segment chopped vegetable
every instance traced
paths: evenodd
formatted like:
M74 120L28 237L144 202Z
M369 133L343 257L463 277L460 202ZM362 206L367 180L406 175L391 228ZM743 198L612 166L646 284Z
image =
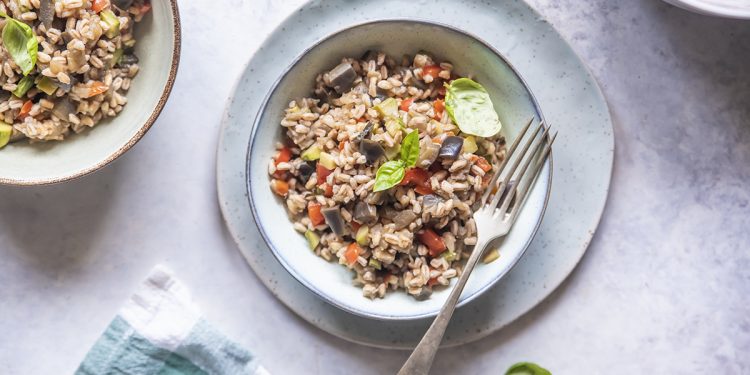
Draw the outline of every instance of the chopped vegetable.
M310 219L313 226L317 226L323 224L325 221L325 219L321 212L321 204L314 201L308 203L307 209L308 211L308 216Z
M108 26L108 28L105 34L110 39L114 38L120 34L120 21L118 17L109 9L100 12L100 17L103 22Z
M37 61L38 46L38 42L34 33L30 26L22 22L12 18L1 12L0 16L4 17L6 21L2 34L3 45L14 61L21 69L24 76L28 75L33 69Z
M505 375L552 375L550 371L545 369L538 365L530 362L521 362L513 365L506 371Z
M321 152L320 155L319 160L319 164L321 164L326 168L330 170L334 170L336 167L336 163L334 157L330 154L325 152Z
M365 126L363 130L357 135L356 140L359 142L369 137L374 127L374 126L373 122L369 121L368 121ZM365 121L362 119L359 120L363 120L359 122Z
M273 179L271 185L273 191L278 195L283 197L287 195L288 193L289 187L288 183L282 180Z
M57 83L53 80L45 76L43 76L36 81L36 87L41 91L48 95L53 95L56 91L58 87Z
M66 96L56 101L52 110L52 114L59 119L67 121L71 113L75 113L76 109L74 105L68 96Z
M93 3L91 8L94 12L99 13L110 5L109 0L93 0Z
M400 185L409 185L407 184L423 185L427 183L431 177L429 172L425 169L419 168L414 167L407 170L403 179L400 183Z
M451 262L455 260L457 255L456 252L452 251L449 250L442 253L440 256L446 260L447 262Z
M415 295L413 295L416 300L421 301L429 299L432 293L432 288L428 287L422 287L419 293Z
M344 221L341 215L339 207L329 207L321 210L323 217L324 215L325 220L328 225L337 236L342 237L345 235L345 228Z
M308 242L309 247L310 246L311 250L315 250L315 248L319 245L320 241L320 236L315 233L314 231L308 230L304 233L304 235Z
M337 93L341 94L352 88L353 84L357 77L357 74L351 64L347 62L338 65L327 74L330 81L330 85Z
M369 139L361 140L359 147L359 152L366 156L367 163L371 165L377 161L377 160L386 155L385 149L377 142Z
M325 183L324 186L324 196L330 198L333 196L333 185L331 184Z
M302 153L300 156L303 160L308 161L314 161L319 159L321 155L321 151L320 147L316 144L314 144L304 151Z
M431 229L427 228L429 229L424 229L418 232L417 236L421 243L428 247L429 251L429 255L432 257L437 257L447 249L446 245L443 239L435 232Z
M394 118L398 117L398 103L396 99L392 98L388 98L379 104L374 107L378 112L384 119L389 118Z
M8 144L10 140L11 136L13 132L13 128L12 126L1 121L0 122L0 148L2 148Z
M55 12L54 7L54 3L53 5L54 0L40 0L40 6L38 14L39 20L44 24L47 29L51 28L54 20Z
M381 262L378 260L374 258L370 258L368 264L371 268L372 267L377 270L381 270L382 268Z
M319 162L316 166L317 182L318 185L321 185L326 182L327 177L334 171L325 167Z
M438 78L439 74L442 69L440 66L436 65L427 65L422 68L422 76L428 75L434 78Z
M358 201L355 206L353 215L353 219L357 222L364 224L369 224L374 223L377 219L377 211L375 207L363 201Z
M139 7L138 14L141 15L142 15L149 12L152 8L150 1L151 0L146 0L140 8Z
M31 100L27 100L22 106L18 116L19 119L24 119L30 112L33 106L33 102Z
M479 83L467 78L460 78L451 82L447 89L445 103L445 108L452 119L464 133L484 137L492 137L500 131L502 126L488 93Z
M400 144L397 144L392 147L386 148L385 150L385 154L388 159L392 159L400 154Z
M112 58L109 63L109 67L111 68L119 64L123 58L124 50L120 48L119 48L115 50L115 51Z
M16 89L12 92L17 98L22 98L34 84L34 78L30 76L24 76L19 82Z
M133 0L112 0L113 5L117 7L122 10L128 10L131 6L133 2Z
M478 157L475 163L478 166L485 172L489 172L492 168L490 164L485 158L480 156L481 157Z
M298 168L298 174L303 183L308 181L309 178L315 170L315 168L308 163L302 163Z
M482 260L483 264L488 264L496 260L500 257L499 251L498 250L493 248L485 254Z
M428 137L424 137L420 143L420 152L419 157L417 161L416 166L422 168L428 168L435 161L439 154L441 148L441 144L433 142L433 140Z
M399 109L405 112L408 112L409 108L414 101L415 98L411 97L403 100L401 102Z
M435 195L431 194L428 194L423 197L423 199L422 203L425 208L432 207L438 205L442 200L441 198Z
M354 243L350 243L347 247L344 254L346 261L350 266L354 264L357 260L362 250L358 244Z
M102 82L98 81L93 81L85 87L83 91L81 96L84 98L88 98L104 93L108 90L108 86Z
M462 152L465 153L475 153L478 149L474 136L466 136L468 137L464 138L463 144L463 148Z
M359 227L359 228L356 232L355 239L358 245L365 246L369 244L369 228L367 225L363 225Z
M442 158L452 160L456 160L461 153L464 143L464 139L458 136L448 136L443 142L438 155Z
M445 107L445 104L443 100L438 99L434 101L433 107L434 111L434 116L438 121L442 119L442 115L444 111Z
M393 221L395 225L395 229L398 230L405 228L415 220L417 216L412 210L408 209L400 212L394 217Z

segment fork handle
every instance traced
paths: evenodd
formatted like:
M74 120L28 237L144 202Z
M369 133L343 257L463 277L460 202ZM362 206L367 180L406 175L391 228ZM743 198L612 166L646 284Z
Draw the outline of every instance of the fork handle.
M471 254L460 277L444 305L429 328L408 359L399 371L397 375L426 375L428 374L436 353L455 309L460 296L471 273L480 257L484 253L486 245L491 241L488 239L479 238Z

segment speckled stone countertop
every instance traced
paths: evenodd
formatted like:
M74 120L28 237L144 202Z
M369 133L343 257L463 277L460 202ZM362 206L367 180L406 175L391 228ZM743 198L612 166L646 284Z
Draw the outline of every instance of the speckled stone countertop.
M559 374L587 373L634 374L737 374L750 373L750 59L750 22L715 19L692 14L655 0L617 2L606 0L531 0L532 5L560 30L590 67L607 97L615 124L616 158L609 202L591 248L569 279L542 304L506 329L480 341L440 352L434 369L436 374L499 374L513 362L533 359ZM258 355L269 370L277 374L394 374L409 353L359 347L331 336L302 321L275 299L248 268L223 226L217 204L215 185L215 150L221 114L236 75L267 33L302 1L221 1L192 0L180 2L184 36L180 72L171 98L157 124L137 146L102 172L67 184L34 188L0 187L0 374L63 374L72 372L133 289L157 262L168 266L187 284L209 320Z

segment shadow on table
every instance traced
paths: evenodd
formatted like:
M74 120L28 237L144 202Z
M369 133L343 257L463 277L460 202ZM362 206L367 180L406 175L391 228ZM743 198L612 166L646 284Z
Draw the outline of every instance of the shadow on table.
M16 262L25 270L33 270L53 278L61 274L73 274L90 260L90 256L98 236L102 235L101 227L107 222L107 215L113 199L117 195L118 181L118 162L92 175L58 185L24 187L0 186L0 254L4 262Z

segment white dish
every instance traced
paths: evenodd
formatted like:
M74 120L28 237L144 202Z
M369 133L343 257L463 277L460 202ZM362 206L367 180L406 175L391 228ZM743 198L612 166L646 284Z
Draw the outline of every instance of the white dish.
M665 0L665 1L681 8L701 14L722 17L742 19L750 19L750 0Z
M614 145L611 119L604 99L593 77L563 38L529 6L522 2L497 2L437 0L424 7L408 2L389 0L353 4L347 0L330 0L325 2L314 1L300 8L276 28L250 61L240 78L257 84L243 86L248 92L230 99L221 132L217 158L217 186L220 206L228 229L248 263L260 279L279 300L312 325L341 338L366 345L388 348L411 348L421 337L432 319L409 321L381 321L350 314L327 303L299 284L280 264L260 237L247 202L245 154L251 131L249 124L277 77L309 45L341 28L381 18L397 17L415 17L451 25L478 36L502 52L524 77L544 109L546 120L561 131L555 143L554 171L555 181L543 223L527 252L514 268L494 287L456 312L443 342L446 347L476 340L504 327L535 306L553 291L572 271L585 252L597 226L606 201L612 168Z
M270 190L267 169L268 163L276 152L275 143L283 140L284 136L280 124L290 100L311 95L312 86L318 74L333 67L345 56L360 56L368 50L384 51L391 56L413 54L420 50L428 51L442 61L450 61L460 75L470 75L483 84L490 94L504 126L502 131L510 143L531 115L539 119L543 117L532 95L510 65L490 47L463 32L437 24L414 20L383 20L354 26L337 32L303 53L281 76L261 106L256 119L248 153L248 196L261 233L274 254L288 271L305 286L330 303L354 314L377 319L392 320L417 319L436 315L448 297L449 288L437 288L428 300L419 301L401 291L387 293L385 298L372 300L362 296L361 287L352 284L353 272L335 262L328 262L311 252L305 238L294 230L282 201ZM532 190L511 232L501 241L493 243L501 255L499 259L487 265L479 265L472 274L459 301L460 306L478 296L503 277L522 256L540 225L548 197L551 177L548 161ZM250 123L250 118L244 119L245 113L236 115L237 121ZM235 95L247 93L241 86L254 83L240 83Z

